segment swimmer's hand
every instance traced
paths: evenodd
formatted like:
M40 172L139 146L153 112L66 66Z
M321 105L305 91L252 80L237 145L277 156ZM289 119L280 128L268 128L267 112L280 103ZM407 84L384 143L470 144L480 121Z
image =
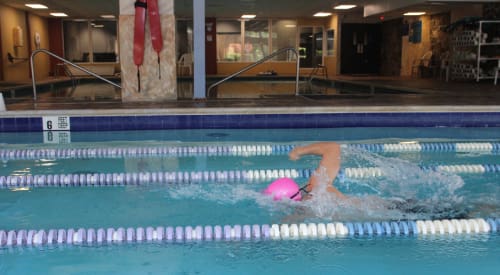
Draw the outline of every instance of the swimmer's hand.
M299 147L295 147L292 151L289 152L289 159L295 161L299 159L301 155L299 152Z

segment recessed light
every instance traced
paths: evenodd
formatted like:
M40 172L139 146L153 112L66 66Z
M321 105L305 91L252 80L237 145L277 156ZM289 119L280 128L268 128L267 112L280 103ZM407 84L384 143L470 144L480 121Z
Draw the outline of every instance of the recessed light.
M326 17L331 15L333 13L325 12L319 12L313 15L315 17Z
M425 12L409 12L402 14L405 16L417 16L424 15L427 13Z
M243 19L252 19L256 18L256 15L252 14L245 14L240 17Z
M287 28L294 28L297 26L294 24L288 24L284 26Z
M40 4L26 4L24 5L33 9L48 9L48 7L44 5Z
M346 10L351 9L356 7L356 5L337 5L339 6L335 6L334 9L339 10Z
M109 19L115 19L115 15L114 15L108 14L110 15L103 15L99 16L102 18Z
M64 13L58 12L54 12L49 14L55 17L67 17L68 15Z

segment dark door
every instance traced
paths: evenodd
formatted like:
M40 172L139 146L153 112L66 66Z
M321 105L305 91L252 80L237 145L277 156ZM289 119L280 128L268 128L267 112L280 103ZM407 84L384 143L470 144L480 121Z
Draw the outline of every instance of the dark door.
M380 67L380 45L381 29L379 24L342 24L341 35L341 74L378 74Z

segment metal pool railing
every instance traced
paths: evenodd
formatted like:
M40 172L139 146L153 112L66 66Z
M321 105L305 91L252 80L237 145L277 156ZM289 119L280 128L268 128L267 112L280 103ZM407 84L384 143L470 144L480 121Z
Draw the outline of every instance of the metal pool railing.
M375 236L395 237L402 236L437 235L479 234L496 233L500 224L500 219L457 219L404 221L327 223L255 225L195 226L178 227L169 226L126 228L101 228L97 229L91 228L68 229L32 230L12 230L8 231L0 230L0 247L24 247L50 245L90 245L95 246L126 243L169 242L184 243L188 242L219 241L304 240L309 240L356 236L360 237Z

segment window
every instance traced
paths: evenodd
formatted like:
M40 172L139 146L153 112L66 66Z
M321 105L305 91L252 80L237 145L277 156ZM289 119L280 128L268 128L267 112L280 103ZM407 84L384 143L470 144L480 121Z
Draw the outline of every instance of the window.
M297 29L295 20L217 20L217 47L218 61L255 62L282 48L289 47L296 47L296 35ZM275 61L294 61L295 57L293 53L288 52L274 58Z
M87 21L80 22L76 21L64 21L63 25L64 45L65 58L73 62L89 62L89 56L90 36Z
M65 58L73 62L117 62L118 53L117 30L116 21L107 21L101 20L97 21L81 20L76 21L63 21L64 48Z
M280 49L288 47L296 47L296 40L297 24L295 20L272 20L272 53ZM278 56L273 60L282 61L295 61L295 56L292 52L288 52Z
M300 61L300 66L304 68L312 68L318 65L322 65L323 49L323 27L300 27L300 37L299 52L301 60Z
M327 55L330 56L334 56L334 35L335 33L333 29L329 29L327 32Z
M116 62L118 53L117 30L116 21L94 21L90 23L91 27L92 47L93 58L93 62Z
M253 62L257 61L263 58L269 54L269 25L268 20L250 20L244 22L245 30L243 53L242 57L242 61Z
M217 51L218 61L241 61L241 41L241 22L236 20L223 20L221 21L217 21Z
M182 55L192 53L193 45L193 21L189 20L178 20L176 28L176 48L177 52L176 60L180 59Z

